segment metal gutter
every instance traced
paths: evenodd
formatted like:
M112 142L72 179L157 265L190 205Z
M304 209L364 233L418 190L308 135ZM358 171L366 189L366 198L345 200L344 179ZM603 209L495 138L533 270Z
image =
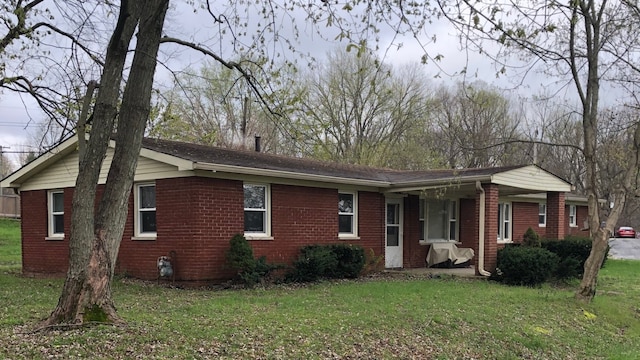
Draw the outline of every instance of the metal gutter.
M473 185L475 181L479 181L483 180L487 181L491 181L491 178L484 178L477 180L471 180L463 179L466 181L459 181L455 183L451 182L446 183L442 184L437 181L432 181L426 182L433 185L427 185L407 187L395 187L395 184L392 184L390 188L385 191L390 193L397 192L406 192L421 191L435 189L450 188L454 188L459 187L465 185Z
M374 180L359 179L334 176L320 175L277 170L254 168L233 165L229 165L194 162L194 169L221 172L259 176L276 177L300 180L336 183L352 185L368 186L372 187L387 188L391 185L389 182Z
M410 189L406 191L418 190L432 186L438 186L442 187L444 185L456 186L465 183L472 183L478 181L493 181L493 175L476 175L467 177L463 176L459 176L451 177L451 176L429 180L414 180L405 182L391 183L392 189L400 191L405 191L404 189ZM425 184L422 186L413 184ZM442 184L447 182L450 184Z

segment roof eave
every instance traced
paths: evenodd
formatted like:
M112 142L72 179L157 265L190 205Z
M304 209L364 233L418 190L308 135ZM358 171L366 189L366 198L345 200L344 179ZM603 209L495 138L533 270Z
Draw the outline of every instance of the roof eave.
M477 176L467 176L469 177L462 176L448 177L429 180L420 180L405 182L401 182L392 184L388 192L406 192L426 190L435 187L450 187L457 186L468 183L475 183L476 181L487 182L492 182L492 176L488 175L479 175Z
M140 156L146 157L155 160L171 165L178 167L178 171L189 171L195 169L195 162L175 156L142 147L140 151Z
M519 188L536 192L545 192L549 191L562 192L571 192L574 188L572 185L564 180L538 167L535 167L558 180L551 188L548 183L543 186L530 186L522 187L522 184L507 180L500 176L501 172L493 174L472 175L468 176L462 175L450 176L428 180L418 180L403 182L393 183L387 192L406 192L427 190L436 187L453 187L476 182L488 183ZM521 167L528 168L532 166Z
M546 186L539 186L523 187L512 183L507 181L494 181L492 182L498 185L511 186L522 188L527 190L531 190L533 192L563 192L565 193L573 191L573 186L570 184L558 184L552 187Z
M77 135L74 135L57 146L51 149L34 160L8 176L0 182L0 187L5 188L20 188L23 183L34 175L36 174L51 163L62 157L63 157L76 150L78 140Z
M565 196L565 204L572 204L574 203L584 205L588 205L588 198L585 196L574 194L567 193ZM546 195L542 193L532 193L528 194L523 194L513 195L513 197L517 198L533 200L537 201L546 198ZM598 199L598 203L604 204L607 202L605 199Z
M351 185L375 187L386 188L390 186L389 182L374 180L351 178L303 173L288 171L246 167L233 165L206 163L194 162L194 169L221 172L249 175L273 177L300 180Z

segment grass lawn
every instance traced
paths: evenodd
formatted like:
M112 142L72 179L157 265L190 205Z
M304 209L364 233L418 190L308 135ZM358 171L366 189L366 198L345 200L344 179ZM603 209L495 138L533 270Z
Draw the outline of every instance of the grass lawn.
M431 279L416 277L378 277L355 281L325 282L302 287L276 286L268 289L236 290L175 289L133 280L116 280L113 290L120 314L129 322L127 328L102 325L67 331L31 332L38 320L47 315L56 304L62 285L62 279L30 279L19 276L19 264L11 247L19 249L18 232L0 230L0 359L21 359L290 359L636 359L640 346L640 261L609 260L599 279L599 292L593 303L584 305L573 301L574 286L533 288L510 287L486 281L451 278ZM0 228L14 225L0 222Z
M20 227L20 222L17 220L0 218L0 271L19 270L21 265Z

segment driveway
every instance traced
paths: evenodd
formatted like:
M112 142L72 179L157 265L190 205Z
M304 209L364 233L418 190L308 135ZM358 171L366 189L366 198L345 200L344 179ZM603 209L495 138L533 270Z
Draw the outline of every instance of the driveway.
M609 257L616 259L623 259L640 260L640 239L630 238L611 238L609 241L610 250L609 251Z

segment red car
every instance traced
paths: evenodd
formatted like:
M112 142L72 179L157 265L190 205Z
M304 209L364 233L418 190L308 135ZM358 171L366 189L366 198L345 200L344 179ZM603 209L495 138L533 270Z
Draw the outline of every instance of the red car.
M618 228L618 229L615 233L615 237L620 238L635 238L636 236L636 231L631 227L625 226L623 226Z

